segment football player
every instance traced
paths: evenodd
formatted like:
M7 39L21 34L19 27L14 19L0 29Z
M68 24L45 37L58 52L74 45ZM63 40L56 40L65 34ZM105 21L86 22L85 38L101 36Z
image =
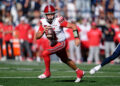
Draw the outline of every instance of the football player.
M104 59L103 62L99 65L98 65L91 69L89 73L92 74L94 74L98 71L104 66L110 62L118 57L119 57L120 53L120 44L118 44L117 48L115 50L112 55Z
M65 27L73 29L73 31L75 39L75 43L77 46L81 43L80 42L78 31L76 25L68 22L61 16L56 16L56 11L54 7L55 6L49 5L47 5L44 10L45 18L43 18L40 20L41 26L40 24L39 30L36 34L36 39L40 39L44 33L45 33L50 42L50 46L46 49L43 51L42 55L44 60L45 66L45 72L37 77L40 79L44 79L47 78L51 76L50 67L50 55L55 53L62 61L63 62L73 69L76 73L77 74L77 78L76 78L75 82L80 82L80 81L84 74L84 71L79 69L74 63L71 59L69 59L67 55L66 48L67 43L64 32L63 31L63 27Z

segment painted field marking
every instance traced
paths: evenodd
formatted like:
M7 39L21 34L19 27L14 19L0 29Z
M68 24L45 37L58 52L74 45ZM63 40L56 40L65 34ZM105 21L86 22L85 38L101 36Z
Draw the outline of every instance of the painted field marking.
M101 78L120 78L120 76L85 76L83 77L92 78L96 78L94 77ZM26 79L33 78L38 78L36 77L26 77L20 76L22 77L0 77L0 79L9 79L7 78L12 79L22 79L22 78ZM75 78L75 76L52 76L49 78Z

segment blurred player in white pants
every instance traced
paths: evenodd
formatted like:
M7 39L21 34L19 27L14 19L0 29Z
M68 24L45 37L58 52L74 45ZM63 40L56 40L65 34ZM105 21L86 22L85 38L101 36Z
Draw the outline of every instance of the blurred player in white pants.
M90 31L88 32L89 46L90 46L89 51L88 60L87 58L88 64L91 64L93 60L93 57L95 59L95 63L98 64L100 63L99 54L99 49L100 41L102 36L102 32L96 27L96 23L94 22L92 22L92 27Z

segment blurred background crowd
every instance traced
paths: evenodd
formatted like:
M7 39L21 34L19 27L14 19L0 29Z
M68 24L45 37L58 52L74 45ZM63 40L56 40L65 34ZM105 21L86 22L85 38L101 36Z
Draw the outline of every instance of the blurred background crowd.
M49 44L49 42L44 35L40 40L34 40L33 41L35 32L38 31L40 18L44 17L43 13L44 7L48 4L52 4L57 10L57 15L65 17L69 22L76 23L78 27L80 36L81 44L77 48L74 43L74 39L72 31L68 28L64 29L67 39L69 43L68 49L67 51L69 56L74 62L79 63L86 62L89 64L93 63L99 64L104 58L109 56L115 49L115 48L120 41L120 0L0 0L0 52L0 61L4 61L8 59L14 59L20 61L26 61L24 60L31 61L35 60L39 62L40 62L42 58L41 53ZM55 59L56 55L52 55L53 59L51 60L59 61L59 59ZM115 63L119 63L119 59L115 59L117 60L111 62L112 64Z

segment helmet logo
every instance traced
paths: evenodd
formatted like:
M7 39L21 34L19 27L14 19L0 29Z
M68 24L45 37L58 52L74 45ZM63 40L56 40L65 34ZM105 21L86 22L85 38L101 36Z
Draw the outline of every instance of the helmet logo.
M51 9L49 5L48 7L48 11L51 12Z

